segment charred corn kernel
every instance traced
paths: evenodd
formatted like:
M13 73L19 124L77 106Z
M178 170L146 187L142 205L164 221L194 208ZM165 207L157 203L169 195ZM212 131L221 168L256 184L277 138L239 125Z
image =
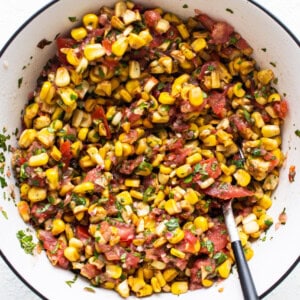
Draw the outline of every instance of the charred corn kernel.
M176 169L175 168L176 175L180 178L184 178L191 174L193 171L192 167L188 164L185 164L181 166Z
M183 39L188 39L190 35L188 30L184 23L182 23L176 26L178 31L179 31L180 34Z
M189 91L189 101L192 105L196 106L200 106L203 102L203 95L202 91L200 87L192 87Z
M73 247L66 247L64 250L64 255L70 262L74 262L79 260L80 256L80 255L77 249Z
M111 21L111 26L116 29L120 31L124 31L125 27L125 25L121 20L120 18L116 16L112 16Z
M124 191L116 195L116 197L117 201L118 201L123 205L129 205L133 203L132 198L129 192L128 191Z
M125 179L125 183L124 181L125 186L130 187L139 187L140 185L140 179Z
M201 229L202 232L204 232L208 230L208 221L206 217L202 216L199 216L195 218L193 223L194 223L195 228L197 229Z
M151 285L153 289L154 292L156 293L160 293L161 291L161 287L156 277L152 277L151 280Z
M218 265L217 271L218 269L218 273L220 277L226 279L224 278L228 278L229 275L231 270L232 263L231 259L226 259L219 267Z
M184 231L182 229L178 228L176 228L173 232L172 230L172 235L168 236L167 235L167 239L170 243L175 244L179 243L184 237Z
M69 85L70 83L70 75L68 71L65 67L60 67L56 69L55 82L56 86L61 87L65 87Z
M48 163L49 157L47 153L43 153L35 155L34 155L29 158L28 163L30 167L36 167L46 165Z
M281 97L280 94L276 93L271 94L268 98L268 102L270 103L271 102L281 101Z
M244 97L244 96L246 93L244 89L242 88L242 84L241 82L237 82L233 87L233 92L235 96L240 98Z
M59 188L59 176L58 169L57 167L54 167L47 169L45 172L47 180L49 187L50 190L55 190Z
M174 215L172 214L180 213L181 211L181 209L178 203L173 199L170 199L166 201L164 205L164 209L169 213L167 214Z
M130 62L129 60L129 77L133 79L135 79L140 78L141 74L141 72L140 65L138 61L131 60Z
M179 273L176 269L172 268L170 269L168 269L164 270L163 275L164 278L166 282L171 282L176 278Z
M97 28L98 24L98 16L94 14L90 13L85 15L84 14L82 21L84 25L86 28L90 28L94 29Z
M127 10L127 6L125 2L123 1L119 1L115 4L114 11L116 16L121 17L125 12Z
M263 126L261 130L263 137L269 138L272 137L276 136L280 134L280 129L278 125L267 125Z
M182 259L186 258L185 257L185 253L175 248L171 248L170 252L171 254L172 255Z
M217 139L216 135L210 135L208 136L203 139L202 140L205 146L209 147L213 147L217 145Z
M98 149L95 147L89 147L87 150L87 152L92 160L98 165L103 166L104 166L104 161L100 154L99 153Z
M136 292L137 297L144 297L149 296L153 293L153 289L151 285L147 284L146 283L143 287Z
M71 34L72 38L76 40L77 41L79 41L83 39L87 36L87 30L83 27L77 27L79 28L74 28L71 30Z
M175 100L175 98L174 97L169 94L171 93L165 92L161 92L159 96L158 101L163 104L170 105L174 104Z
M123 22L124 20L125 25L128 25L138 20L136 12L132 11L134 10L127 9L123 15L122 16Z
M86 181L88 182L84 182L75 186L73 190L74 193L82 194L87 193L94 191L94 183L92 182Z
M196 191L191 188L188 188L184 196L184 199L190 203L191 205L195 205L199 200L199 197Z
M265 126L265 123L263 119L261 114L258 112L253 112L251 115L251 117L254 121L255 125L257 128L261 128Z
M249 173L243 169L238 169L233 175L237 182L237 184L243 187L245 187L250 183L251 179L251 177Z
M171 57L167 56L162 56L158 61L164 68L166 72L166 73L171 74L173 69L173 62Z
M128 48L128 46L129 42L127 37L119 37L112 45L112 53L117 56L119 57L123 56L126 51Z
M184 281L176 281L178 282L173 282L171 286L171 293L177 295L179 295L187 292L188 290L188 282Z
M253 71L254 69L254 65L256 64L252 61L242 61L240 64L239 70L242 75L246 75ZM236 67L236 64L235 65Z
M264 194L262 198L258 200L258 205L262 207L262 208L266 210L270 208L272 204L272 202L271 197L266 194Z
M35 129L25 129L22 133L19 139L19 141L18 143L21 148L27 148L32 144L36 137L37 133Z
M274 76L273 71L269 69L264 69L266 70L262 70L257 73L257 78L261 84L262 83L263 85L267 85L272 80Z
M262 139L261 137L261 142L262 146L266 149L264 150L271 151L277 149L279 145L278 146L278 141L275 139L263 137Z
M83 53L84 53L85 58L89 61L93 61L105 55L105 50L103 46L99 43L94 43L96 44L89 44L85 45Z
M186 159L186 163L190 165L193 165L198 163L202 160L202 156L201 154L197 152L197 153L192 154L192 155L187 157Z
M116 265L111 265L107 264L106 267L106 273L110 278L117 279L121 277L122 273L122 268L120 266Z
M122 157L123 155L123 147L121 142L120 141L116 141L115 146L115 155L118 157Z
M27 202L22 200L21 202L20 200L17 204L18 211L20 215L24 222L28 222L30 219L30 208Z
M65 226L66 228L64 221L60 219L54 219L52 223L51 233L55 236L55 235L59 235L61 233L65 231Z
M207 44L205 39L203 38L197 38L197 39L193 41L191 45L192 49L196 52L200 52L202 50L207 47Z
M58 148L55 145L51 148L50 155L54 160L59 161L61 159L62 155L62 154Z
M45 188L35 187L31 187L28 192L28 196L27 194L28 200L29 200L33 203L39 202L45 200L47 197L47 190Z

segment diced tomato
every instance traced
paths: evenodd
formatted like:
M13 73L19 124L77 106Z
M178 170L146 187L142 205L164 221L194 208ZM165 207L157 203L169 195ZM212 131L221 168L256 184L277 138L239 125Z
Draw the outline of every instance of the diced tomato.
M75 40L70 38L58 37L56 40L57 47L58 51L57 55L59 60L62 64L66 64L68 63L66 59L66 55L60 51L63 48L73 48L76 43L76 41Z
M214 247L214 252L218 252L225 248L228 242L228 236L225 224L216 224L206 232L206 235L208 239L209 240L213 243Z
M179 36L179 32L175 26L171 25L167 32L164 35L166 39L171 39L169 40L173 41Z
M202 282L202 272L209 272L206 270L209 270L213 273L216 267L215 262L212 258L200 258L195 261L191 268L191 280L190 289L197 289L202 287L201 280Z
M128 159L123 161L121 166L119 170L120 173L128 175L132 173L135 168L140 165L140 163L144 160L143 156L138 156L137 158L133 159Z
M75 236L79 239L84 243L86 243L91 237L88 231L88 227L80 225L77 225L75 229Z
M161 15L156 11L152 10L148 10L144 12L144 14L145 22L148 27L155 27L158 22L161 18Z
M112 41L106 38L102 40L102 45L106 51L106 54L109 55L112 53Z
M184 238L176 248L181 251L193 254L197 253L199 251L199 247L197 250L197 244L199 245L200 242L198 237L197 237L187 230L185 230L184 233Z
M185 163L186 157L190 155L191 151L191 149L185 148L180 148L182 149L177 149L177 150L173 152L168 154L165 159L165 165L169 166L174 165L179 166Z
M203 190L204 193L212 197L214 197L223 200L229 200L234 198L238 198L251 196L255 193L254 192L247 189L247 188L236 186L234 186L229 183L219 182L215 182L213 185L208 188Z
M205 171L208 175L210 177L215 179L219 177L220 176L222 172L219 164L216 158L208 158L210 159L202 160L200 163L203 167Z
M196 14L195 18L200 21L203 26L210 31L214 30L213 29L213 27L216 22L207 15L205 14L203 14L199 11L195 11L197 15Z
M127 243L125 244L130 244L134 238L134 227L132 226L127 225L123 224L119 224L115 226L118 228L118 234L120 237L120 242Z
M252 48L244 38L240 37L236 43L235 44L236 48L240 49L241 50L246 52L244 53L252 53L253 49Z
M248 127L249 127L245 120L244 120L240 117L237 115L232 115L230 118L230 122L234 125L239 132L243 134L245 132L246 132Z
M183 148L184 144L184 140L182 138L178 138L178 139L175 140L177 141L171 141L173 142L169 143L166 145L167 149L167 150L171 151L175 150L175 151Z
M273 107L275 111L279 118L284 119L286 117L288 110L288 105L286 100L281 100L283 101L278 101L274 102L274 103Z
M80 273L81 275L89 279L90 280L92 279L101 273L101 269L100 271L95 265L88 263L87 263L81 268Z
M111 132L109 127L108 122L106 118L104 110L102 106L97 106L92 113L92 119L94 120L101 119L103 123L106 130L106 136L109 140L111 137Z
M213 43L218 44L223 44L229 41L229 38L232 33L233 33L234 29L232 26L225 22L216 22L213 26L213 28L211 34Z
M165 38L161 35L153 35L153 40L150 42L149 47L150 49L154 49L158 47L163 43L164 39Z
M210 69L213 69L214 70L218 68L219 62L214 60L215 61L209 61L202 65L200 72L197 79L202 80L207 72L209 72Z
M212 109L212 110L216 116L220 118L224 118L225 117L227 112L226 105L226 98L224 94L222 93L213 92L207 99L207 100Z
M131 253L126 253L125 264L126 268L129 269L133 269L137 268L140 260L140 258Z
M20 166L22 165L27 161L26 158L22 157L18 157L20 158L17 158L17 165Z
M110 69L110 70L114 70L119 64L119 61L116 59L115 58L106 56L101 62L103 62L101 63Z
M71 142L69 140L65 140L67 141L62 142L60 146L60 151L62 155L62 159L61 159L64 164L65 162L65 165L66 169L69 165L70 161L72 157L71 146Z

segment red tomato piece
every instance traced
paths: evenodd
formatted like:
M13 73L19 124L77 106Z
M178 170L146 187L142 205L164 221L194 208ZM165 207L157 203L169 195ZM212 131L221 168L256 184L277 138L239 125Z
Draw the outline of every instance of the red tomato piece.
M212 110L216 116L220 118L224 118L225 117L227 112L226 107L226 98L224 94L215 92L210 95L209 96L207 100L212 109Z
M212 41L216 44L223 44L229 41L229 38L232 33L233 33L234 29L232 26L225 22L218 22L214 24L213 27L211 35L212 37Z
M234 186L228 183L215 182L213 185L208 188L203 190L204 193L212 197L214 197L223 200L229 200L235 198L240 198L244 197L253 196L254 192L247 189L247 188L236 186Z
M101 273L101 269L100 271L95 265L88 263L81 268L80 274L85 277L89 279L90 280L92 279Z
M145 22L148 27L155 27L158 22L161 18L161 16L157 11L151 10L146 10L144 14Z
M214 247L214 252L218 252L225 248L228 242L228 236L225 224L215 224L212 228L207 231L206 235L208 239L209 240L213 243Z
M84 243L91 238L91 237L88 231L88 227L82 226L83 225L78 225L77 227L76 225L75 232L75 236L79 239Z
M58 37L56 40L57 47L58 51L57 55L59 60L62 64L66 64L68 63L66 59L66 55L60 51L63 48L72 48L76 43L76 41L70 38Z
M222 172L218 162L216 158L208 158L210 159L202 160L200 164L204 166L204 170L207 172L208 176L215 179L219 177L220 176Z
M125 243L130 244L134 238L134 228L132 226L122 225L124 224L119 224L115 226L118 228L118 234L120 237L120 242L121 242Z
M111 132L109 127L108 122L106 118L104 110L102 106L97 106L92 113L92 120L101 119L103 123L106 130L107 138L110 139L111 137Z
M102 40L102 45L105 49L106 50L106 54L109 55L112 53L112 41L106 38Z
M288 105L286 100L281 100L283 101L276 101L273 106L273 107L279 118L284 119L286 117L288 110Z
M65 162L65 167L68 167L71 159L72 158L71 147L71 142L69 140L65 140L60 146L60 151L62 154L62 159L61 159L64 164Z
M185 229L184 234L184 238L183 240L176 248L181 251L189 253L194 254L200 250L198 249L196 249L196 244L199 239L189 231Z

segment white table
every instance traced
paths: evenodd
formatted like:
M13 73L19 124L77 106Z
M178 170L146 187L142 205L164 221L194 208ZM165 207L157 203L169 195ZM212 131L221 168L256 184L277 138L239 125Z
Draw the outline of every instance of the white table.
M10 1L0 0L0 48L1 48L18 27L36 11L45 5L50 0L8 0ZM5 300L39 300L40 298L33 293L29 288L22 283L8 267L0 257L0 299ZM300 0L290 0L286 1L278 0L256 0L259 3L270 11L286 25L300 41L300 20L299 16L300 6ZM299 264L288 277L272 292L264 299L269 300L280 300L285 299L292 300L296 300L300 299L300 264Z

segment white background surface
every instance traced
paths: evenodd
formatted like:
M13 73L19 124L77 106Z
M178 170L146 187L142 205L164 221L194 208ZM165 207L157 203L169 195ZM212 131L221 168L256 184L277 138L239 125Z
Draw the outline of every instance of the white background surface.
M13 33L35 12L49 2L49 0L8 0L10 1L0 0L0 50ZM22 283L8 267L0 257L0 299L3 300L39 300L40 298L33 293L29 288ZM300 20L299 16L300 8L300 0L290 0L286 1L278 0L258 0L256 1L265 7L275 15L279 19L293 32L296 37L300 40ZM270 300L280 300L285 299L292 300L296 300L300 299L300 263L288 277L271 293L263 299ZM278 46L283 48L284 52L284 45L280 45L280 41L278 41ZM285 253L278 253L278 260L279 258ZM50 282L49 283L49 288L53 288Z

